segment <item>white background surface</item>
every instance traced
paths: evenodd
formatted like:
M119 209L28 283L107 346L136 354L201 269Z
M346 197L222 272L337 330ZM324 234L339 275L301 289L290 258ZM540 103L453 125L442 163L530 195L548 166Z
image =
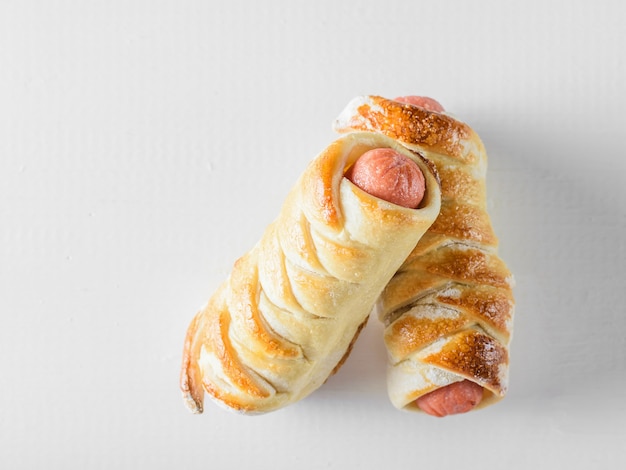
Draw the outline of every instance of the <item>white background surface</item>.
M189 469L504 468L618 468L626 463L626 309L624 302L626 247L626 153L624 149L626 92L625 17L620 1L305 1L8 1L0 2L0 468L15 469L117 468ZM183 335L192 316L229 272L233 261L255 243L306 163L335 138L329 126L347 102L358 94L431 95L478 131L489 150L488 203L503 257L517 277L517 307L509 395L499 404L475 413L442 419L396 411L386 397L384 348L379 323L371 321L343 369L311 397L281 411L253 418L231 414L208 402L204 415L194 416L183 407L177 386Z

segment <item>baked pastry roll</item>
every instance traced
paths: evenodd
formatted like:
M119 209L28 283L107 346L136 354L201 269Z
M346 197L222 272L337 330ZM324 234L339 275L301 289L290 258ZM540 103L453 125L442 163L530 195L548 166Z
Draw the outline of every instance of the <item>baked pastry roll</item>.
M417 399L433 391L467 379L483 387L479 407L493 403L505 395L508 382L509 354L514 308L512 275L497 253L498 242L486 210L486 190L485 183L487 160L485 149L478 135L467 125L440 110L436 112L428 109L433 100L423 107L375 96L363 96L350 101L333 126L340 134L366 130L380 133L425 156L436 168L441 181L442 201L440 214L383 291L378 303L379 317L385 326L384 337L389 356L388 389L391 401L398 409L419 410Z
M441 193L435 173L426 161L394 140L376 133L353 133L334 142L312 161L288 195L276 220L268 226L261 239L249 252L236 261L230 275L190 323L185 342L180 384L186 404L193 412L202 413L204 392L221 405L241 413L260 413L275 410L305 397L324 383L331 373L340 366L381 292L439 213ZM391 148L415 161L424 175L426 189L421 203L417 209L405 208L374 197L360 189L343 176L345 172L365 151L378 148Z

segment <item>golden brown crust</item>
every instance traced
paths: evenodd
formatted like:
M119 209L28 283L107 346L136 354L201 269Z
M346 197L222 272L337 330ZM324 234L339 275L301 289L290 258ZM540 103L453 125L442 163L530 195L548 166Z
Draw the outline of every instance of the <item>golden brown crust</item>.
M320 176L316 178L303 178L302 183L304 187L304 191L310 192L312 205L312 213L317 214L320 219L332 229L337 229L341 221L339 215L340 211L337 205L338 197L338 188L336 183L338 179L343 176L343 168L339 168L337 160L334 156L339 149L339 144L335 142L330 145L313 163L309 172Z
M472 329L468 329L455 335L437 352L423 358L423 362L444 369L453 371L462 376L479 383L497 394L503 394L507 385L503 383L502 366L508 363L508 351L503 345L490 336Z
M471 174L461 170L458 165L445 165L441 164L436 167L440 177L442 190L442 199L447 200L463 201L466 204L478 205L482 207L486 198L486 194L484 181L478 180Z
M451 200L447 200L442 205L440 213L434 224L430 229L431 233L444 234L454 239L466 241L471 241L485 245L497 246L497 238L494 233L491 224L490 219L485 211L479 207L469 204L464 204Z
M497 332L501 337L503 343L507 344L510 338L510 326L513 315L513 295L510 288L495 288L480 285L476 286L458 285L453 295L449 290L438 292L436 298L441 304L454 307L461 311L488 330Z
M433 275L461 282L470 282L476 285L488 284L497 287L508 288L511 274L499 257L475 248L459 248L453 244L426 254L422 260L424 270Z
M209 317L209 324L207 328L207 339L212 345L216 357L221 364L222 369L235 386L249 395L256 398L267 398L269 395L251 376L243 366L237 357L237 353L234 349L229 337L229 328L231 319L228 311L222 311L216 316Z
M399 358L406 357L412 352L423 348L431 344L438 339L458 331L469 323L467 318L462 316L453 316L441 319L437 319L425 317L418 317L410 315L403 315L396 321L392 323L390 328L385 331L385 341L388 349L391 355Z
M362 104L358 108L358 116L363 120L355 119L350 126L355 130L385 129L385 135L406 143L419 146L467 161L472 156L464 151L462 144L463 140L470 139L473 133L470 127L446 115L425 110L426 109L376 96L369 96L371 102Z
M232 291L237 292L237 300L229 305L230 314L244 323L244 328L250 332L250 339L254 342L256 347L265 354L272 357L297 358L303 356L300 348L290 343L276 334L265 324L256 299L257 293L254 287L258 280L257 266L245 255L237 261L232 272L230 283ZM241 269L242 263L249 263L248 267Z

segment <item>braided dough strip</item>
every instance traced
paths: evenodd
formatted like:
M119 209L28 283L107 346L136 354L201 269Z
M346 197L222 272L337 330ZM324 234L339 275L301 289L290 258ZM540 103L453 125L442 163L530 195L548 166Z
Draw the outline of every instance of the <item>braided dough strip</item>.
M399 409L418 411L417 398L439 388L464 379L479 383L484 389L480 408L493 403L505 395L508 383L509 347L511 338L514 307L512 275L497 254L497 241L486 208L486 179L487 156L480 138L469 126L448 115L376 96L364 96L352 100L337 119L333 127L340 133L366 130L381 133L424 155L437 168L442 188L441 213L384 290L378 303L379 315L385 326L384 338L389 354L388 389L391 402Z
M186 337L180 383L186 404L193 412L202 413L205 392L219 404L242 413L260 413L274 410L299 400L318 388L341 363L385 286L439 213L441 192L434 170L418 155L379 133L354 133L336 140L312 161L287 197L277 219L270 225L254 248L236 261L230 275L191 322ZM368 150L382 147L393 148L418 163L426 181L426 194L418 209L404 208L369 195L342 176L359 156Z

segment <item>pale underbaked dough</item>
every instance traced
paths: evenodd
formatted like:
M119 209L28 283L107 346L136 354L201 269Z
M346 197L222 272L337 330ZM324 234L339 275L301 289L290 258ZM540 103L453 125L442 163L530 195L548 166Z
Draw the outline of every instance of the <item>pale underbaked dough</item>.
M415 411L419 410L415 402L418 397L453 382L468 379L484 387L483 398L479 408L493 403L505 395L508 383L509 354L514 308L513 277L497 253L497 242L486 207L486 178L487 158L484 146L477 134L466 124L445 113L432 112L419 107L375 96L361 96L351 101L334 123L335 130L341 133L367 130L384 134L425 156L437 168L442 188L441 213L382 293L378 305L378 313L385 326L384 338L389 355L388 388L390 399L397 408Z
M193 412L202 413L205 392L219 404L241 413L260 413L274 410L299 400L318 388L342 362L383 289L440 212L441 191L435 172L422 157L379 133L352 133L335 141L313 160L288 195L277 219L269 226L256 246L236 262L229 277L218 289L192 321L186 337L181 376L181 387L186 404ZM392 204L365 193L342 176L352 163L368 149L390 147L409 157L419 165L425 177L427 191L418 209L409 209Z

